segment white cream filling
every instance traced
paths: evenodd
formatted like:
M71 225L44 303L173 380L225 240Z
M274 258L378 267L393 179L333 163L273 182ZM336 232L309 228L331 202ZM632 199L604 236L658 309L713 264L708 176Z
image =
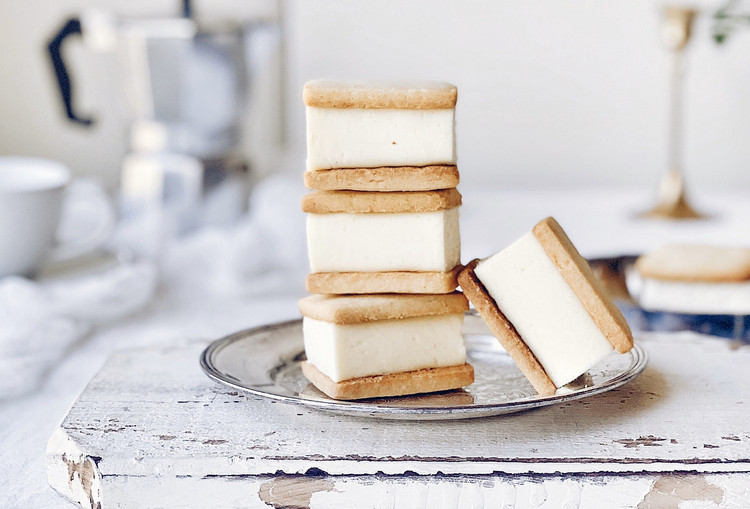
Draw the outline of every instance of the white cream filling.
M480 262L475 270L477 276L526 344L537 358L555 385L560 388L584 373L612 351L613 347L595 323L532 233L528 233L502 251Z
M421 213L385 213L363 214L341 213L307 215L307 240L311 272L346 272L351 271L364 272L387 271L448 271L460 263L460 241L458 207L452 209Z
M346 325L339 325L304 317L303 322L304 347L308 361L335 382L366 376L395 373L430 368L465 364L465 349L461 330L464 314L449 314L437 316L409 318L398 320L387 320Z
M325 108L307 107L307 170L338 168L394 166L422 166L432 164L456 164L454 125L454 109L379 109Z
M661 280L653 278L643 278L634 270L627 273L626 281L629 291L644 310L696 314L733 315L750 315L750 281L713 283L705 282L690 282Z

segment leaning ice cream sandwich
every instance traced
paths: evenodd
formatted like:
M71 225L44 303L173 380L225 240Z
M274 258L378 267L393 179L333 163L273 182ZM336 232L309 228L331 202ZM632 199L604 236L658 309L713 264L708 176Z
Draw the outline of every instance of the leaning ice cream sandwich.
M307 170L305 181L308 187L321 190L410 191L454 188L457 183L454 116L457 94L456 86L441 82L342 82L318 80L306 83L303 96L306 107L307 131Z
M635 265L635 271L627 274L628 289L635 297L642 308L649 310L683 313L729 315L750 315L750 248L721 246L672 244L665 245L638 258Z
M322 392L335 399L357 399L395 396L448 390L462 387L473 383L473 368L467 363L461 327L468 304L464 296L458 292L444 295L365 295L343 296L312 295L301 300L299 306L303 316L303 331L306 360L302 365L303 374Z
M500 252L486 259L471 261L459 275L459 285L502 345L537 391L543 395L552 395L561 387L577 378L614 350L623 353L632 349L632 335L624 317L605 294L586 261L582 258L557 222L551 217L539 223L528 233Z
M311 293L342 294L390 293L443 294L453 292L457 286L457 275L460 268L460 242L458 208L461 203L461 196L456 189L416 192L387 192L319 191L310 193L303 198L302 209L307 213L307 241L311 274L307 277L307 288Z

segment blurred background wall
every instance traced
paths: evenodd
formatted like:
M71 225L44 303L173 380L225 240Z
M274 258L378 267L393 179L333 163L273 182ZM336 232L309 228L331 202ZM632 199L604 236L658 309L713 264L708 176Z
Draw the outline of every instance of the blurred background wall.
M195 4L196 14L278 23L284 44L264 56L253 81L244 149L260 175L278 169L302 172L304 165L304 114L300 87L312 78L425 78L451 81L459 87L457 125L459 165L464 181L501 186L559 186L609 183L653 189L667 163L666 136L668 93L668 56L659 36L661 3L651 0L610 1L532 0L521 2L506 0L284 0L207 0ZM179 11L177 3L158 0L59 0L13 0L0 3L0 154L38 154L67 162L79 175L98 175L112 187L117 186L120 162L127 149L127 135L114 87L113 61L105 55L95 53L76 43L65 48L75 72L78 108L95 116L100 121L91 129L70 125L64 116L45 51L46 42L68 16L96 6L123 16L173 15ZM750 49L750 26L733 34L722 46L711 39L712 15L721 3L702 2L687 57L685 132L685 170L692 187L750 187Z

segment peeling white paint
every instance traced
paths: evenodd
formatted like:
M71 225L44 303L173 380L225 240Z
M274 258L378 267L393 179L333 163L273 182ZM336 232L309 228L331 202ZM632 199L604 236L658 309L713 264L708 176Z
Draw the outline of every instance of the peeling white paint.
M678 507L746 507L750 505L750 405L744 404L750 348L734 349L714 338L662 336L643 343L651 358L650 365L640 377L618 390L572 403L504 417L444 422L396 422L339 416L245 395L213 384L200 370L197 360L203 346L123 352L113 357L80 397L48 444L47 458L49 485L83 507L217 507L263 507L286 500L312 508L360 507L531 508L573 508L635 507L647 498L660 479L683 475L704 483L704 500L681 500ZM316 476L300 477L290 475L311 472Z
M102 509L101 492L101 474L95 459L83 453L71 437L65 434L62 429L57 429L49 440L47 448L47 467L48 483L64 496L85 508L96 509Z

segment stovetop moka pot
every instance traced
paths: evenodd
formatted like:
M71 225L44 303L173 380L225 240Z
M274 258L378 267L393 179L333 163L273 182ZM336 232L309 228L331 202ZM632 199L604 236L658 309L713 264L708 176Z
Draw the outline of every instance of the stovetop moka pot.
M63 56L63 47L75 36L80 36L89 49L110 53L118 62L120 91L132 130L143 124L162 126L161 149L202 158L222 157L232 152L239 140L242 116L247 93L248 77L246 29L242 26L231 22L207 23L188 17L140 19L120 19L101 12L89 11L67 20L48 44L49 54L56 76L65 111L70 121L83 126L92 126L96 120L74 108L74 93L70 70Z

